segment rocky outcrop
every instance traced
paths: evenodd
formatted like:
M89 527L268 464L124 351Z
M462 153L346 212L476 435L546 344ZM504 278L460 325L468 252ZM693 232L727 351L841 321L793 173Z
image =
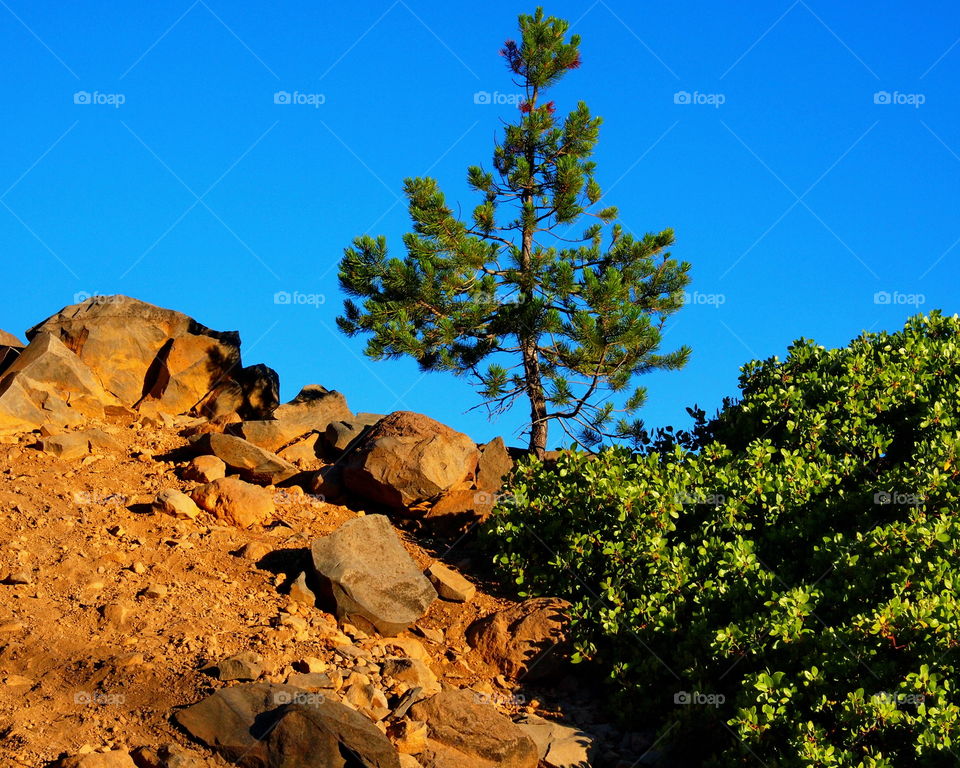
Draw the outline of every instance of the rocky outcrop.
M245 421L234 426L235 432L248 441L269 451L277 451L305 434L312 432L323 433L332 422L353 418L343 395L315 384L303 388L295 399L273 410L271 419Z
M241 394L234 410L262 403L266 408L272 405L269 396L262 394L264 371L258 369L257 375L243 373L239 333L213 331L184 314L123 296L98 296L68 307L27 331L27 338L32 341L39 335L48 333L58 338L98 376L107 392L128 407L149 405L161 412L178 414L198 409L203 402L209 410L211 392L225 392L232 387Z
M383 635L397 635L422 616L437 596L435 589L419 570L403 546L390 521L382 515L367 515L347 522L333 533L314 542L311 551L314 570L329 586L338 617L362 629L375 630Z
M466 631L467 640L486 662L498 668L505 676L529 682L548 677L557 671L565 658L569 603L556 598L534 598L494 613L471 624Z
M292 686L254 683L223 688L197 704L178 711L173 717L192 737L212 748L230 763L249 768L276 768L283 766L302 768L341 768L346 764L340 750L359 758L361 764L373 768L401 768L396 751L385 735L366 717L344 705Z
M401 511L436 499L445 493L473 480L480 452L470 438L424 415L405 411L397 411L383 418L365 434L344 462L344 483L351 492L369 501Z
M471 691L448 688L436 696L413 705L409 713L412 718L427 723L428 737L425 759L420 761L426 766L474 766L478 768L537 768L539 753L534 741L515 724L491 705L480 701L480 697Z

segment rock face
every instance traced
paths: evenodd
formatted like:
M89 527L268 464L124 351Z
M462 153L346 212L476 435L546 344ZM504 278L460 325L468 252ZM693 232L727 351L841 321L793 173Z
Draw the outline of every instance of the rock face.
M21 347L25 346L17 336L4 330L0 329L0 346Z
M466 633L467 640L486 662L496 666L505 676L532 681L545 678L556 672L563 660L568 619L566 613L570 606L568 602L555 598L534 598L477 620L469 626Z
M407 553L389 520L382 515L368 515L347 522L335 532L314 542L312 549L313 567L329 584L338 617L362 629L374 629L384 635L397 635L422 616L438 595Z
M264 525L271 521L275 514L275 507L271 494L262 488L232 477L218 479L208 484L197 487L191 494L191 498L199 506L225 522L245 528L257 525Z
M295 399L273 410L272 419L246 421L236 427L239 433L247 440L269 451L276 451L309 432L323 432L333 422L353 418L343 395L338 392L329 390L317 385L310 385L303 388Z
M428 736L424 765L449 766L475 766L481 768L496 766L503 768L537 768L539 754L535 742L509 719L497 711L492 705L478 701L477 695L467 691L448 688L436 696L413 705L409 713L413 719L427 722Z
M26 337L32 342L38 335L48 333L59 339L85 363L101 380L105 389L125 406L133 407L149 401L160 411L174 414L183 413L198 407L210 394L229 383L241 391L240 407L257 399L252 396L245 399L243 385L252 386L242 373L239 333L213 331L184 314L123 296L99 296L68 307L29 330Z
M382 732L367 718L343 705L291 686L253 683L224 688L199 703L176 712L174 718L191 736L217 751L230 763L249 768L343 768L345 764L341 749L358 757L363 765L373 768L399 768L400 764L396 751Z
M344 463L344 481L350 491L370 501L397 509L407 508L435 499L450 490L469 481L475 473L480 452L470 438L424 415L400 410L385 417L366 433Z
M513 468L513 461L506 448L502 438L498 437L493 440L481 446L476 483L476 489L493 493L500 489L506 476Z
M193 443L194 449L202 454L212 455L223 461L226 466L238 472L248 480L268 484L274 484L290 478L298 472L297 468L289 462L241 438L217 433L209 433L200 436Z

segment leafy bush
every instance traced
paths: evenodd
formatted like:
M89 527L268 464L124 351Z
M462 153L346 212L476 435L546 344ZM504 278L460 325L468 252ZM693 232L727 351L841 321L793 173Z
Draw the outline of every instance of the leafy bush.
M786 360L755 361L742 368L740 402L728 402L714 420L699 423L694 435L663 439L638 456L614 447L597 456L569 451L552 464L530 460L518 468L487 532L499 552L495 559L527 595L558 595L572 601L575 657L603 664L619 690L618 706L635 723L655 725L676 754L706 765L830 766L871 768L960 765L960 745L954 744L960 717L955 679L960 631L960 524L957 517L960 380L960 319L935 313L910 319L901 333L864 334L845 348L829 350L803 339L793 345Z

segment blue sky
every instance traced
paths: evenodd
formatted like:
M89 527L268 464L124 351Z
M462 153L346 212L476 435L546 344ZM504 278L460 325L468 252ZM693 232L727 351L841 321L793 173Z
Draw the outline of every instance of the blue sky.
M520 411L490 423L481 412L464 413L478 401L467 383L444 374L421 375L414 363L366 361L362 339L346 339L333 330L341 302L335 266L353 236L385 234L396 250L409 219L398 197L405 176L430 174L468 211L474 203L463 182L467 165L488 162L501 119L514 119L513 87L497 51L532 5L494 1L479 5L406 0L348 4L290 2L274 6L213 0L126 4L0 0L4 120L0 121L0 235L5 253L1 327L18 333L86 293L122 293L189 313L212 328L241 330L247 362L265 362L279 370L285 398L312 381L344 392L355 411L410 409L430 414L482 440L500 433L519 445ZM696 402L710 411L735 392L739 366L751 358L780 354L799 336L838 346L865 330L896 329L917 310L957 311L960 174L960 12L954 4L770 2L652 4L603 1L592 3L555 2L546 11L570 19L583 39L583 66L551 94L563 112L582 99L605 120L597 155L599 180L632 232L675 228L678 257L693 263L692 301L672 321L665 342L694 348L686 370L646 376L651 401L642 414L650 425L689 423L684 408ZM275 304L277 291L300 294L300 304Z

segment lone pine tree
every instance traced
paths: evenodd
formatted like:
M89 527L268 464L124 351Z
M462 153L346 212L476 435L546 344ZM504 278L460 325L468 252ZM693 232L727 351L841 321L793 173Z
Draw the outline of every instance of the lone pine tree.
M567 37L568 22L536 13L519 17L520 41L508 40L501 52L523 96L518 123L506 124L502 140L494 148L492 172L476 165L468 169L468 184L483 197L467 222L453 212L433 178L408 178L403 185L414 230L404 235L405 258L388 257L385 237L360 236L346 250L338 271L341 287L349 297L337 325L347 334L370 333L365 354L376 359L412 356L424 370L445 370L473 378L490 413L501 413L525 396L530 408L529 445L537 454L546 449L549 423L556 420L568 436L588 447L606 438L635 438L643 433L642 421L628 419L646 400L643 387L630 390L633 377L658 369L679 369L690 355L686 347L662 355L659 351L665 320L682 306L690 264L676 262L667 250L675 242L672 229L634 237L617 224L617 208L598 206L603 198L592 159L601 123L582 102L560 121L553 101L543 101L544 92L581 64L578 35ZM582 221L579 237L570 231Z

